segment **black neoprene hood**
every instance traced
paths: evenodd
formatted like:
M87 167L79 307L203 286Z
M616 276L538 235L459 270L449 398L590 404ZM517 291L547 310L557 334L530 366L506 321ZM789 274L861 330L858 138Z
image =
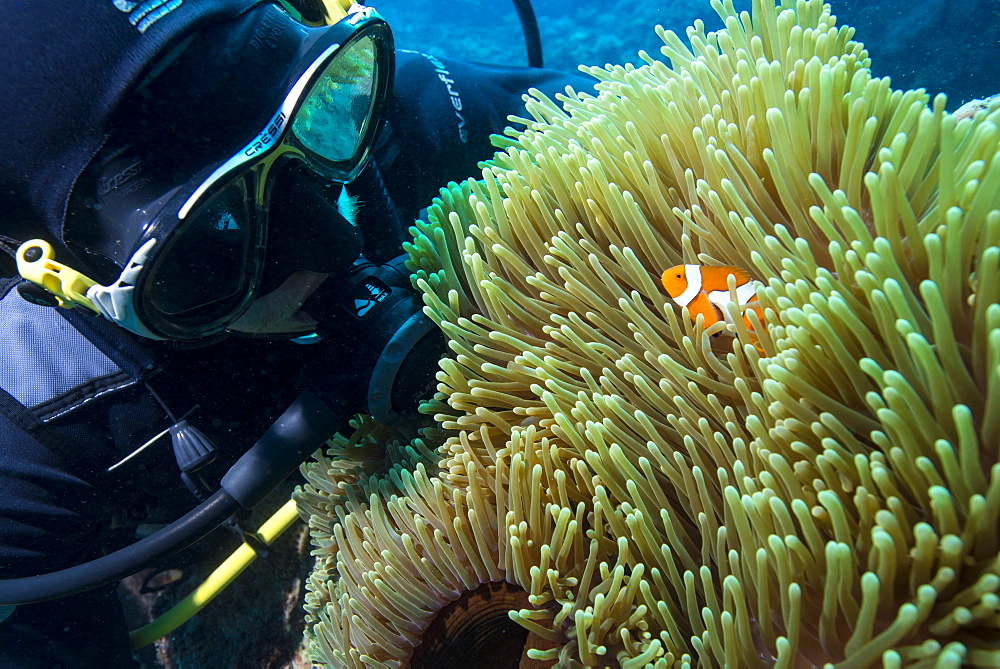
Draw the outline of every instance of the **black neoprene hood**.
M0 5L0 118L4 118L0 156L0 233L19 238L41 236L61 248L61 231L67 200L75 180L104 142L112 119L125 99L164 53L202 27L231 19L261 1L257 0L8 0Z

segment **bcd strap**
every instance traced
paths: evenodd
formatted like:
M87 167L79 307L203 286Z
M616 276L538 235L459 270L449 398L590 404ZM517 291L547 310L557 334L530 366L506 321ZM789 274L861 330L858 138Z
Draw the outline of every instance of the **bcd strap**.
M52 430L33 413L0 387L0 416L7 419L16 428L26 433L53 453L75 467L89 469L82 460L80 451Z

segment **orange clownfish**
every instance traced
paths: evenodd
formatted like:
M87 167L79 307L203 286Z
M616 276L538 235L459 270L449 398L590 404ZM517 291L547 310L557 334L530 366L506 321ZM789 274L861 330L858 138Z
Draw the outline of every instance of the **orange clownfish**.
M696 321L699 314L704 316L704 323L706 328L720 321L732 322L725 311L725 306L729 301L728 277L733 274L736 284L736 301L739 306L754 310L762 317L762 312L757 304L756 289L750 276L741 268L734 266L714 266L687 264L673 267L665 271L661 278L662 284L672 299L681 307L687 307L691 318ZM749 320L744 316L744 323L749 329L753 329Z

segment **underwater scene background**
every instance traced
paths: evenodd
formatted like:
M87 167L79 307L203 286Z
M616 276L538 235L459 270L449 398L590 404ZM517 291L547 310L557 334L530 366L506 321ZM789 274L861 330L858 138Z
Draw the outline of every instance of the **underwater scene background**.
M874 76L891 76L894 89L926 88L931 95L947 92L952 111L970 98L982 98L1000 91L1000 0L971 0L967 2L949 2L942 0L833 1L832 9L840 24L857 27L856 39L864 43L872 59ZM570 0L534 1L546 66L570 71L580 64L597 65L641 62L635 57L639 48L656 54L661 44L651 28L658 24L681 35L697 19L702 19L709 31L723 27L707 0L680 0L616 3ZM431 52L435 55L489 63L527 65L523 35L512 1L456 0L445 5L399 0L385 0L372 3L390 22L399 48ZM748 0L734 2L737 9L750 9Z
M847 1L830 3L839 23L857 28L854 38L866 44L875 76L891 76L893 89L926 88L932 97L940 92L948 93L948 109L953 110L970 99L987 97L1000 91L1000 0L978 0L957 3L940 0L887 0L880 2ZM252 572L169 641L160 644L143 658L145 667L260 666L274 667L311 666L300 643L302 624L301 599L296 593L310 566L308 537L299 532L278 549L283 552L267 562L279 573ZM652 28L658 24L683 36L688 25L701 18L709 31L723 27L707 0L684 0L619 4L564 0L538 1L534 3L542 38L546 67L573 70L578 64L641 63L635 54L641 49L656 55L662 43ZM443 5L399 0L384 0L373 3L391 23L398 48L417 50L444 57L502 64L526 64L525 46L513 3L458 0ZM273 612L281 610L282 623L275 626ZM224 642L222 637L239 639L240 647ZM746 0L734 3L738 9L750 9Z

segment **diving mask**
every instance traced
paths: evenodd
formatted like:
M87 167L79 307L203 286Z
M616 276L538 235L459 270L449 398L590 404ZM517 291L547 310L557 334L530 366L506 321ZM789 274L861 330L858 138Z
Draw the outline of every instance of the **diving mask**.
M393 49L390 29L373 9L354 5L346 17L329 27L307 28L273 5L260 5L239 19L234 27L204 30L178 59L127 104L125 128L82 176L71 198L64 230L65 243L98 275L95 279L55 262L51 248L34 240L23 244L17 256L21 275L56 295L62 305L83 304L136 334L155 339L194 340L220 333L239 318L261 291L275 180L292 172L308 172L318 180L342 184L351 181L366 164L384 112L393 74ZM331 222L330 255L336 255L338 234L356 235L343 217ZM196 82L198 65L219 75L219 81ZM249 139L239 128L260 128ZM355 246L344 262L351 263L360 249ZM317 240L301 239L305 247Z

